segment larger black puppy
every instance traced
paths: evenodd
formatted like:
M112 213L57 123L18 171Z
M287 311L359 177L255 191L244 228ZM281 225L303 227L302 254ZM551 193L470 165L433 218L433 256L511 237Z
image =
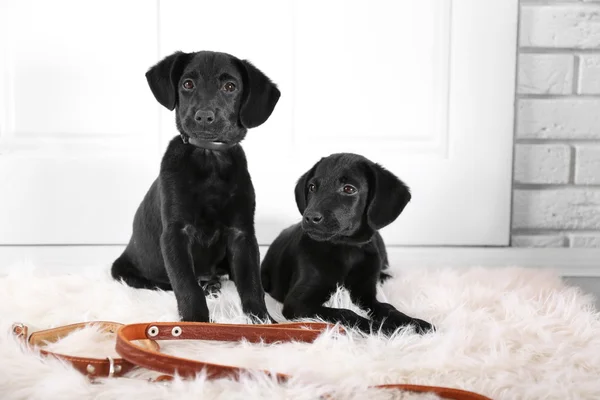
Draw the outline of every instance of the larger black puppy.
M125 251L112 265L112 276L136 288L174 290L180 315L184 321L209 321L209 313L204 293L197 281L215 281L217 274L228 274L236 284L245 313L264 320L271 319L266 309L259 271L259 254L254 227L255 195L244 152L239 144L246 135L247 129L259 126L268 119L280 97L280 92L267 77L250 63L227 54L202 51L192 54L177 52L165 58L147 72L147 81L157 101L169 110L176 110L176 125L181 135L172 139L162 159L159 176L150 188L135 214L132 237Z
M267 292L277 300L284 303L283 314L288 319L317 316L328 321L357 327L369 333L372 321L362 317L350 310L329 308L322 305L339 284L346 287L355 303L369 310L371 316L384 332L389 333L400 327L413 324L419 333L431 330L432 326L423 320L412 318L395 309L392 305L380 302L376 298L376 286L389 262L383 240L378 231L395 220L406 206L411 197L409 189L393 174L365 158L354 154L342 153L323 158L298 180L295 191L296 203L303 217L302 222L292 226L282 232L269 248L261 267L262 282Z

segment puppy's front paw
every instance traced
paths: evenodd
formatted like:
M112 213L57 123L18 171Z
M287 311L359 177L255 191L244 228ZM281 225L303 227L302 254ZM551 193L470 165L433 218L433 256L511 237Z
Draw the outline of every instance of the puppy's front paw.
M391 316L385 319L381 325L381 329L384 334L390 334L394 333L397 329L412 326L415 328L415 332L419 334L424 334L435 330L434 326L427 322L419 319L407 317L399 317Z
M253 321L251 322L260 324L265 323L276 323L274 319L270 315L266 309L266 305L262 304L258 304L253 302L252 303L248 302L249 303L243 304L243 312Z

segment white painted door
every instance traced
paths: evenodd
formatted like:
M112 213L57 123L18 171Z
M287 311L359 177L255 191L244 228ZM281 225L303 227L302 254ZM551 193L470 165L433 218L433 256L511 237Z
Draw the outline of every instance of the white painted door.
M473 0L364 1L326 0L195 1L191 0L89 2L67 1L13 1L0 2L2 84L0 139L0 244L90 244L127 243L134 211L157 171L159 159L168 140L176 134L173 114L155 104L143 74L158 59L174 51L216 50L247 58L278 83L283 95L269 122L249 132L244 144L257 194L256 224L259 243L268 245L280 230L300 219L292 196L296 179L322 156L343 151L360 153L390 169L410 185L414 199L395 223L382 230L388 245L504 245L508 244L517 8L517 0L489 2Z

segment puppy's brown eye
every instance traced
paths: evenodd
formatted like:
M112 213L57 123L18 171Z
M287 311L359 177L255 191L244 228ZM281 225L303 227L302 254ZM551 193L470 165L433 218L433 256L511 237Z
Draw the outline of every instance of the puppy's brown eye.
M309 192L314 192L316 190L316 186L313 184L309 184L308 187Z
M232 82L226 82L222 89L223 90L227 92L232 92L236 90L236 85Z
M188 79L184 81L182 85L184 89L189 90L190 90L194 88L194 82L192 80Z
M347 194L353 194L357 192L357 189L354 187L350 185L345 185L343 188L343 192Z

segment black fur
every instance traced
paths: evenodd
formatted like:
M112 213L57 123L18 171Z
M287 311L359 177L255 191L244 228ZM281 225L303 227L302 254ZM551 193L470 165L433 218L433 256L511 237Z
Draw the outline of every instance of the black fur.
M165 58L147 72L146 76L151 90L158 102L170 110L176 110L176 124L181 136L171 140L162 159L159 176L150 188L135 214L131 239L125 251L113 264L111 276L137 288L174 290L180 315L184 321L209 321L209 314L204 293L199 281L210 291L219 290L219 275L228 274L237 287L245 313L263 320L271 319L266 309L259 271L259 255L254 226L255 196L244 152L239 143L245 137L247 129L259 126L267 120L279 99L279 90L266 76L251 64L227 54L210 52L187 53L177 52ZM223 150L200 148L188 143L190 139L217 142L229 146ZM188 80L192 81L193 89L182 86Z
M410 200L411 196L408 187L390 172L361 156L341 152L322 159L298 180L295 191L298 208L303 217L302 222L288 228L281 233L270 247L262 263L261 276L264 288L272 297L283 303L283 315L288 319L317 316L331 322L354 326L366 332L370 331L373 322L387 334L402 326L413 325L419 333L433 329L431 325L425 321L407 316L388 304L379 302L376 298L376 286L378 281L387 279L389 275L381 271L389 265L384 242L378 231L396 219ZM369 311L372 321L346 309L336 309L323 306L338 284L348 289L354 302Z

